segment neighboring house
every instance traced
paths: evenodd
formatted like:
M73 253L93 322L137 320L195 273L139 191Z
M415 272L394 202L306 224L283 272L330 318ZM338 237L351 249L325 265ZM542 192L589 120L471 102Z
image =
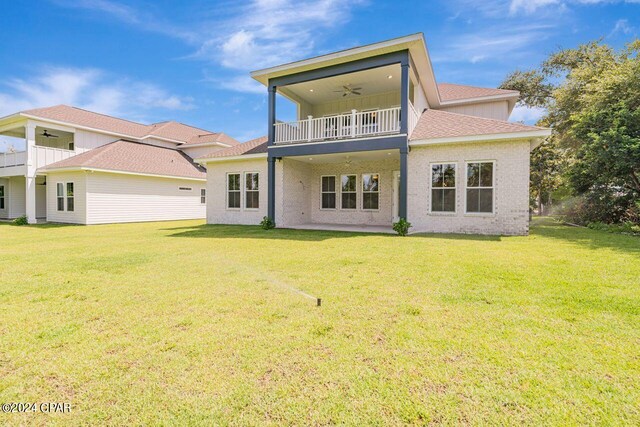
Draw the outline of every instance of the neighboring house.
M417 34L252 72L252 77L268 87L268 136L197 158L207 169L207 222L214 224L256 224L265 216L272 218L278 227L343 229L348 225L368 229L390 228L394 221L404 217L413 224L412 232L442 232L500 234L524 234L528 233L530 153L551 130L507 121L520 93L514 91L490 89L436 82L423 35ZM297 104L297 119L289 122L276 121L276 94Z
M0 119L0 135L24 138L26 150L20 152L0 153L0 219L10 219L25 215L31 224L38 219L64 223L89 224L203 218L206 211L206 173L203 167L193 162L192 158L238 145L237 141L222 133L214 133L172 121L146 125L63 105L53 107L27 110Z

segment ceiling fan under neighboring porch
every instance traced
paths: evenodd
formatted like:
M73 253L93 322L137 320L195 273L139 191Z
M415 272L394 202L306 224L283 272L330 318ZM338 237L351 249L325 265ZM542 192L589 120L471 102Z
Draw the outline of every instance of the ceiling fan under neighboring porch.
M58 135L55 135L50 133L45 129L41 135L47 138L58 138Z
M341 90L335 90L332 92L336 92L340 93L341 92L343 97L345 97L349 95L361 95L361 92L358 92L363 88L361 87L351 87L351 85L343 85Z

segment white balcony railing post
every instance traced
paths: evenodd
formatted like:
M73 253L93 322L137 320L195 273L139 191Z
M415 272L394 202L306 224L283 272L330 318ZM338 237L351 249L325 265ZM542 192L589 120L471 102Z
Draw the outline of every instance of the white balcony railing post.
M356 135L356 115L357 111L356 109L352 109L351 112L351 130L350 135L351 137L355 137Z
M313 122L312 121L313 117L312 115L308 115L307 122L307 141L311 141L312 139L312 126Z

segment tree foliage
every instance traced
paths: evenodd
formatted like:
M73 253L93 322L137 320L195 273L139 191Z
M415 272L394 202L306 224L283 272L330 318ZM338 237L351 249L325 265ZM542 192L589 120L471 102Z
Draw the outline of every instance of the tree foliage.
M537 70L516 71L507 76L500 87L519 90L522 94L521 103L526 106L545 108L546 113L539 124L553 127L553 136L532 155L531 176L533 192L551 191L564 183L568 184L575 195L582 197L582 202L573 205L585 205L584 220L611 222L636 218L640 193L640 40L636 40L619 53L599 40L575 48L561 50L549 56Z

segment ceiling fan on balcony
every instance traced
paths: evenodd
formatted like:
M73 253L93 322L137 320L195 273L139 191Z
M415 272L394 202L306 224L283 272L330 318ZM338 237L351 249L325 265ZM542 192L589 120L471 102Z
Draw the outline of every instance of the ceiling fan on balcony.
M47 138L58 138L58 135L55 135L50 133L45 129L41 135Z
M363 88L361 87L351 87L351 85L343 85L341 90L335 90L332 92L341 92L343 97L345 97L349 95L362 95L359 91Z

